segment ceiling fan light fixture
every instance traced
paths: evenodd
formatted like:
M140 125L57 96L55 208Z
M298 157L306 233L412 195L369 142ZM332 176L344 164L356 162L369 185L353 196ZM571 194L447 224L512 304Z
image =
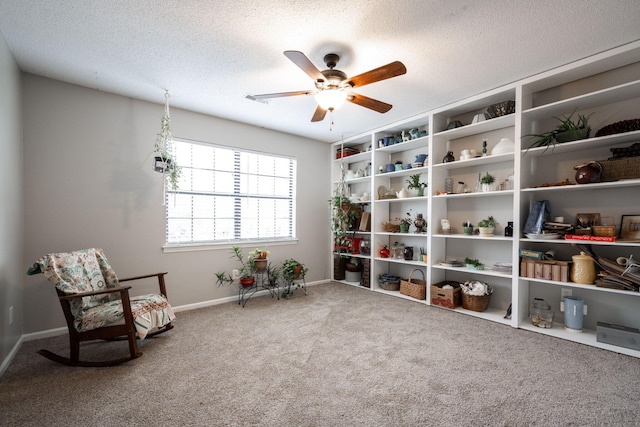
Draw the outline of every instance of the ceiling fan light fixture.
M328 89L317 92L315 96L316 101L320 107L326 110L332 111L337 108L343 105L346 99L348 94L344 90L338 89Z

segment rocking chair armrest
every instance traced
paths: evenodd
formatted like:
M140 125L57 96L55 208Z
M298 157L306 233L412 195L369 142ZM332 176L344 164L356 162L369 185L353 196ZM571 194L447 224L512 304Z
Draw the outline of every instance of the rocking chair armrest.
M122 279L118 279L119 282L123 282L144 279L153 277L157 277L160 291L160 294L167 297L166 288L164 277L169 272L161 272L139 276L131 277Z
M82 297L117 292L123 292L128 293L128 290L131 289L131 286L117 286L119 287L107 288L102 290L90 291L78 293L63 295L58 298L64 300L71 300Z

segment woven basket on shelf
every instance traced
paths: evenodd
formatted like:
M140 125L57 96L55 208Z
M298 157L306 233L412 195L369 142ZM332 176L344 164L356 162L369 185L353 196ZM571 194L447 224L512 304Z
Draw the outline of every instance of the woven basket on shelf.
M414 269L410 274L408 280L401 280L400 285L400 293L420 300L426 300L426 280L424 280L425 277L422 269ZM422 274L423 279L415 279L411 276L417 271Z
M380 287L384 290L391 291L398 291L400 287L400 278L395 276L389 275L378 275L378 283Z
M400 225L386 222L382 224L383 225L386 232L392 232L396 233L400 231Z
M604 160L597 162L602 165L603 170L601 176L601 180L605 182L617 181L623 179L635 179L640 178L640 156L631 157L609 160Z
M462 305L464 309L466 309L478 312L483 312L488 308L491 295L477 296L473 295L469 295L463 292L462 295Z
M608 237L612 237L616 236L616 228L613 217L601 217L601 223L607 222L607 225L596 225L592 226L593 234L595 236ZM613 225L610 224L613 223Z

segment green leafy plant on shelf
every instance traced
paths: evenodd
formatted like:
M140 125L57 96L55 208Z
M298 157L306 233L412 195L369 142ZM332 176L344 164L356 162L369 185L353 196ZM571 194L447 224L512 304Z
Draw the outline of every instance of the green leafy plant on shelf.
M489 185L495 182L495 177L487 172L484 176L481 177L480 182L481 184L485 184Z
M527 148L527 151L532 148L541 147L554 148L556 143L561 143L588 138L591 130L589 123L590 118L594 113L587 115L577 115L577 119L573 119L576 109L570 115L559 117L552 117L559 122L554 129L548 132L537 134L531 134L523 136L534 140Z
M484 264L479 261L478 259L470 258L466 257L468 258L465 258L465 263L467 267L468 268L478 270L483 270L484 268Z
M424 195L424 190L428 185L428 183L422 182L420 182L420 180L421 174L413 174L415 175L410 175L409 179L407 179L408 187L410 189L416 189L419 197Z
M482 228L491 227L495 227L496 223L497 223L493 217L494 216L490 216L486 219L484 219L478 222L478 227L484 227Z

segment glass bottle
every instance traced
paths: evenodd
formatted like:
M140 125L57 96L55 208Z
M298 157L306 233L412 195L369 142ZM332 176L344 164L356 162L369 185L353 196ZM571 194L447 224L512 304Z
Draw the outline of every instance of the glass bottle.
M511 221L510 220L504 230L504 235L508 237L512 237L513 235L513 222Z

